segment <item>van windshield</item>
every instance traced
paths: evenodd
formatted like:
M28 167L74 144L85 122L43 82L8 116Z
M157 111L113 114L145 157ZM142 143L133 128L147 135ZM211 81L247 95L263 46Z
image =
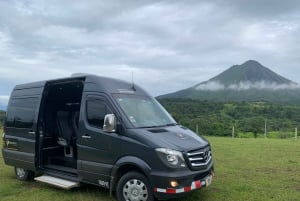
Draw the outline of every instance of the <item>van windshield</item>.
M147 127L154 127L167 126L176 125L175 120L171 116L155 99L150 97L133 95L125 94L114 94L114 97L121 108L134 127L138 128Z

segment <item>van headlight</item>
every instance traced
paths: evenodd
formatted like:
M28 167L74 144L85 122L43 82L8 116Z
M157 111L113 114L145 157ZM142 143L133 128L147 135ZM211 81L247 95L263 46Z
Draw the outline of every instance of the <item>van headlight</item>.
M157 148L156 151L161 160L168 166L174 168L186 167L186 165L183 156L181 152L165 148Z

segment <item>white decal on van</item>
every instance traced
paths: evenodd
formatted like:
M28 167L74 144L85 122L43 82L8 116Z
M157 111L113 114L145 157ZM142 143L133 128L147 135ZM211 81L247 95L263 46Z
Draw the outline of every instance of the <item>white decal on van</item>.
M10 141L9 138L6 143L8 148L9 145L16 146L17 144L17 142Z
M98 180L99 185L106 188L109 188L109 182L101 180Z

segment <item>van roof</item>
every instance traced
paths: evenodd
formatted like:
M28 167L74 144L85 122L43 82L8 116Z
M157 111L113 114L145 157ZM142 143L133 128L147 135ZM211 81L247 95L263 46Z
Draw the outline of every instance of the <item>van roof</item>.
M79 81L85 81L85 84L84 91L93 91L111 93L132 93L140 95L150 95L140 87L138 85L121 80L112 78L89 74L74 74L70 77L68 77L50 80L35 82L17 85L15 86L14 90L19 90L33 88L42 88L47 84L59 83L78 80Z

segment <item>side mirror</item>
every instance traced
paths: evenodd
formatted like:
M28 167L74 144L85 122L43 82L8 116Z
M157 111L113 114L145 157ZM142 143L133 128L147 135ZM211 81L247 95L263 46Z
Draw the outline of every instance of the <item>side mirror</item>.
M103 131L105 132L112 133L110 132L115 132L116 130L116 118L114 114L107 114L106 116L105 114L104 120Z

